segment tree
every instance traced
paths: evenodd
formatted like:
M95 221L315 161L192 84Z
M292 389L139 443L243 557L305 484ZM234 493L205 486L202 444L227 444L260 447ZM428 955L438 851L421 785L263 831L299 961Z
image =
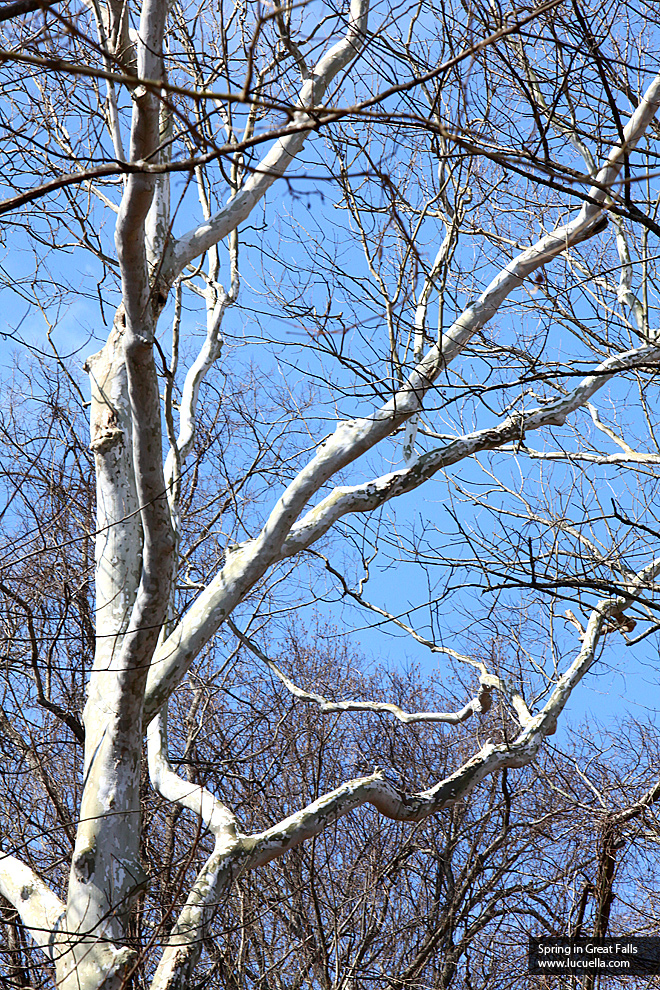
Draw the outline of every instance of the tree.
M134 5L94 0L87 8L55 4L29 18L5 15L4 214L16 248L34 251L34 266L9 258L6 283L45 319L54 360L72 387L64 403L52 386L24 388L5 412L6 533L19 552L3 572L7 638L25 649L7 648L3 740L30 761L34 780L56 809L69 880L46 884L36 851L15 842L0 863L0 891L54 964L57 987L113 990L148 976L152 990L190 986L216 911L236 882L368 805L390 820L417 823L466 800L488 777L532 763L575 689L616 637L635 643L657 630L654 488L658 462L651 398L660 350L656 338L654 146L660 75L653 75L658 27L655 5L596 7L552 0L533 7L448 3L404 7L353 0L349 11L326 5L204 7L150 0ZM221 637L231 651L248 650L294 697L326 712L382 712L404 723L452 726L482 720L469 754L405 790L377 766L312 793L304 785L267 825L234 808L224 780L213 791L175 771L167 753L167 717L202 667L210 684L222 676ZM304 659L287 671L263 647L267 614L300 605L309 582L315 595L341 595L475 675L456 711L417 711L403 699L345 699L308 681ZM141 823L143 734L147 735L150 788L173 808L157 840L171 844L183 808L215 841L176 918L163 918L165 944L136 953L130 932L149 882ZM80 385L56 335L71 298L84 308L95 295L100 323L114 310L107 341L87 359L96 511L84 482L91 455L80 441ZM429 628L412 620L411 603L366 602L364 586L382 541L429 571ZM389 526L386 509L442 477L449 484L446 519L456 530ZM21 726L26 715L46 746L84 747L82 765L67 755L70 776L57 780ZM239 306L239 275L262 267L264 283ZM444 615L470 611L470 629L452 628ZM201 342L189 313L193 302L206 312ZM488 599L481 615L472 611L471 586ZM615 498L603 505L596 470ZM87 565L95 545L94 605ZM621 419L600 416L596 396ZM482 528L485 512L496 513L496 529ZM267 378L279 359L282 379ZM438 300L437 328L428 312Z

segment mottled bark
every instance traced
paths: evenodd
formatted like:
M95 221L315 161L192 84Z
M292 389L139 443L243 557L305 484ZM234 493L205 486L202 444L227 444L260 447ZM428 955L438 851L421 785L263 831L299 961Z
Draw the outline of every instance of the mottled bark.
M85 778L66 906L30 870L11 855L0 859L0 892L15 906L38 945L56 959L59 990L121 990L136 961L127 944L126 925L133 898L148 882L140 865L140 764L144 729L147 725L151 782L162 797L194 813L215 837L215 849L196 879L169 938L154 977L153 990L187 989L214 911L236 877L282 855L356 809L369 804L388 818L415 823L463 799L490 773L528 764L553 730L573 690L593 665L600 640L641 588L653 581L660 568L656 560L640 573L623 576L622 594L602 600L592 612L578 653L541 710L531 714L521 699L483 669L479 693L457 712L411 713L390 703L328 702L323 696L303 691L265 659L293 694L328 711L385 711L405 722L432 721L457 724L488 707L493 689L504 693L518 717L519 734L507 744L486 743L456 771L417 794L403 793L380 772L349 781L257 835L240 834L231 811L214 795L179 778L167 760L165 705L207 643L271 566L310 547L347 513L367 513L414 489L440 471L479 452L523 443L527 432L563 423L617 373L658 364L660 348L651 342L605 358L579 384L556 400L507 417L487 430L476 430L415 458L415 433L425 401L444 373L519 286L550 261L599 232L626 154L637 144L660 105L660 76L654 80L594 182L578 215L514 256L427 353L423 353L426 310L436 267L444 264L451 241L443 243L419 299L413 332L414 369L389 401L362 417L341 423L280 495L257 536L228 551L224 565L167 637L161 634L172 598L178 485L181 463L192 450L200 383L221 353L220 321L239 284L232 241L232 290L220 290L216 263L208 280L206 341L185 382L178 438L170 428L171 453L164 469L159 377L154 356L156 325L168 291L190 263L236 229L300 152L315 125L313 113L361 50L367 36L367 0L352 0L347 33L308 71L299 50L291 48L305 78L292 116L300 131L277 140L228 204L177 240L170 238L169 181L146 172L127 175L117 218L116 240L123 299L106 347L87 361L92 388L91 447L95 455L98 509L96 543L97 645L85 709ZM133 108L128 157L132 164L166 160L170 119L158 94L136 85L131 92ZM313 504L328 481L408 424L403 468L352 486L340 486ZM163 80L162 48L167 12L166 0L144 0L136 45L136 71L141 78ZM114 2L95 7L105 51L131 61L125 6ZM627 246L621 232L617 245L622 265L620 298L634 309ZM603 858L603 890L611 892L613 856ZM113 136L121 158L116 105ZM601 912L605 920L611 902L604 901Z
M127 595L109 642L102 642L96 657L85 712L87 740L85 759L86 775L68 893L66 927L73 939L71 949L59 960L58 975L61 987L118 989L134 961L134 954L124 943L126 922L133 898L147 880L140 864L140 814L139 793L144 689L149 665L168 606L173 559L173 537L163 478L160 398L153 352L154 324L146 246L145 223L153 196L153 177L133 173L126 183L116 227L116 242L122 277L123 303L114 332L123 346L90 362L98 379L109 365L110 392L115 387L117 398L105 414L98 400L94 408L97 458L103 458L100 471L109 493L101 511L113 513L102 521L108 527L124 527L121 497L128 487L134 504L131 515L141 528L139 541L132 522L130 536L142 550L138 568L134 548L129 548L128 585L105 588L106 609L120 611L114 595ZM146 0L141 13L138 52L138 73L158 77L166 12L165 0ZM133 162L149 157L159 142L159 101L153 93L135 91L129 156ZM128 561L107 562L107 533L99 531L98 573L117 566L126 568ZM113 450L123 461L113 477ZM119 406L124 417L123 430L119 424ZM106 415L106 430L98 424Z

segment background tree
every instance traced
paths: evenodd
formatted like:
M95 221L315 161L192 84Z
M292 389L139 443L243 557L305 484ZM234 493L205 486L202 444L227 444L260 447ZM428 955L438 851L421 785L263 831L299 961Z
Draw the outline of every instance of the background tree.
M352 968L384 959L377 919L390 911L392 877L406 874L395 910L413 935L390 956L390 980L451 984L473 950L482 967L502 913L563 876L544 868L535 887L509 880L512 794L526 798L518 855L526 854L535 827L524 773L553 732L575 688L614 641L640 644L657 631L654 383L660 351L656 338L654 137L660 97L655 4L589 6L550 0L535 7L376 4L204 7L152 0L136 5L108 1L5 20L4 173L8 287L44 320L58 378L40 355L38 372L19 361L4 416L7 556L2 576L7 644L1 734L10 764L10 836L0 868L12 964L19 980L47 978L26 962L27 933L51 961L57 987L113 990L132 982L159 990L192 986L204 971L221 984L284 978L291 936L299 941L292 982L366 982ZM430 710L412 678L372 683L328 678L303 648L278 663L268 649L282 640L277 618L311 600L347 600L460 668L461 698L434 694ZM79 417L87 399L57 337L74 301L103 347L86 346L92 442L83 444ZM290 904L272 939L253 906L266 893L257 872L308 841L272 887ZM316 878L344 854L357 884L359 946L349 913ZM408 521L387 514L422 486L445 506L440 518ZM442 842L435 831L402 871L418 823L451 810ZM602 892L612 829L630 803L603 822L595 887ZM421 602L418 581L402 602L401 581L413 562L426 572L428 599ZM395 593L364 585L399 556ZM357 729L338 730L348 711L379 726L366 746ZM419 916L404 921L423 890L433 923L422 937ZM375 813L394 823L372 844L361 830ZM362 825L333 851L346 816ZM167 745L168 705L178 741L174 763ZM246 650L258 665L258 681L243 676ZM367 767L348 754L382 753ZM468 834L486 818L479 845ZM97 494L86 484L93 458ZM402 723L395 737L382 719Z

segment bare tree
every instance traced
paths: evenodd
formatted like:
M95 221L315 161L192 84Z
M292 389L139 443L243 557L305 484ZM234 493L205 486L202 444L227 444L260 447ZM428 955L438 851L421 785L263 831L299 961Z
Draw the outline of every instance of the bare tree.
M78 406L85 400L56 333L72 299L112 327L101 349L87 358L96 502L82 483L91 462L75 421L79 416L30 379L4 420L7 550L2 578L8 640L25 641L23 654L7 651L2 739L25 760L56 813L57 835L31 819L0 860L0 891L51 962L61 990L110 990L148 979L152 990L191 987L215 914L241 879L370 807L388 820L415 824L465 801L487 777L530 765L556 726L572 693L614 639L634 645L657 630L654 493L659 460L651 398L658 360L655 260L648 240L658 235L654 140L660 97L655 4L606 6L547 0L533 8L484 3L317 5L199 7L153 0L130 4L93 0L7 18L2 58L6 79L3 209L17 249L34 251L33 269L11 260L5 282L46 321L46 340ZM358 711L411 726L410 761L421 766L438 733L455 731L462 742L395 783L382 765L287 787L287 808L267 800L268 819L237 803L222 774L209 786L170 760L166 716L203 666L210 684L232 666L239 649L248 650L293 699L278 731L292 733L300 704L329 716ZM414 697L337 696L335 686L310 680L303 654L288 668L269 654L265 624L279 609L302 605L309 587L314 597L340 597L464 669L465 695L447 711L417 708ZM172 901L148 945L133 945L148 885L141 817L148 787L171 809L148 841L162 844L163 891ZM432 584L426 629L410 603L366 598L366 580L390 551L426 568ZM409 532L386 513L423 485L437 496L442 478L455 534L431 519ZM171 879L175 832L188 815L192 864L203 831L213 842L179 904ZM458 950L445 914L431 949L447 953L440 984L449 986ZM200 744L202 694L194 694L184 756ZM57 442L66 445L66 470L60 478L43 457ZM50 757L65 737L75 753L55 775ZM228 739L232 747L264 746L247 730ZM505 623L507 649L485 648L498 632ZM95 555L94 605L89 605L91 546ZM312 966L314 980L329 982L323 959ZM39 518L49 499L53 525L45 530ZM196 307L206 315L204 333L194 331ZM472 605L471 587L488 602L481 612ZM146 732L149 782L141 771Z

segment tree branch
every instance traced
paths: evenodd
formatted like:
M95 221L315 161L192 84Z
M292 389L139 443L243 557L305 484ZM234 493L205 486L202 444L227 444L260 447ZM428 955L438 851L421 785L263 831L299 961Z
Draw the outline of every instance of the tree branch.
M0 894L8 900L17 912L37 946L42 949L52 961L55 956L55 932L66 908L60 900L31 868L14 857L0 852Z
M167 736L167 709L165 705L163 710L150 722L147 733L148 760L150 779L153 787L165 800L175 803L193 812L215 837L217 844L231 845L236 835L236 819L226 806L203 786L192 784L177 775L172 768L169 760Z
M498 310L504 300L533 273L569 247L590 237L598 230L608 187L616 180L625 152L617 145L598 174L599 188L593 187L577 217L524 250L504 267L474 303L470 303L437 345L433 346L391 399L368 417L344 422L320 445L314 458L298 474L275 505L259 536L230 552L226 565L195 601L167 641L160 647L147 685L146 709L152 717L184 676L194 658L251 587L275 561L307 548L329 529L331 525L348 512L373 510L394 496L412 490L437 471L480 450L493 449L523 436L524 431L564 422L568 414L586 402L613 374L631 367L658 362L660 347L644 347L608 358L568 396L528 413L511 416L500 427L476 432L437 451L427 453L405 469L353 488L338 488L296 524L304 505L331 477L395 431L423 407L423 399L441 373ZM624 130L627 150L637 143L660 105L660 73L653 81Z
M201 936L219 903L236 876L278 858L296 846L315 836L347 814L369 803L387 818L416 823L464 799L485 777L501 769L523 767L533 760L546 737L555 732L558 719L573 690L593 664L599 639L610 615L625 606L626 599L620 597L601 600L591 613L581 648L571 666L559 679L550 697L541 711L528 719L514 741L498 745L488 742L456 771L427 790L414 794L405 793L385 779L380 769L370 776L349 781L272 827L250 837L237 833L235 844L214 851L200 873L176 925L151 986L151 990L174 990L186 986L201 947ZM642 582L660 567L660 562L655 561L636 576L635 582Z
M351 0L348 30L344 38L321 57L301 89L293 122L304 127L299 133L280 138L256 168L248 180L231 201L209 220L185 234L172 245L162 270L165 283L169 286L191 261L224 238L246 218L277 178L281 177L302 148L307 138L317 124L311 112L319 105L332 81L360 52L366 36L369 0Z
M473 715L487 712L491 706L491 694L493 689L500 687L499 679L490 675L483 668L480 680L480 687L477 695L458 712L445 713L441 712L424 712L408 713L394 703L367 701L368 702L352 701L331 702L317 693L305 691L298 686L248 637L237 628L230 618L226 622L238 639L260 659L284 685L294 697L317 705L322 713L367 712L380 712L390 714L404 724L429 723L461 724Z
M439 471L481 451L496 449L511 441L521 441L527 432L551 425L562 425L569 414L587 403L590 398L619 371L644 366L653 367L660 358L660 346L644 346L605 360L570 393L547 405L525 412L512 414L498 427L476 431L420 456L413 465L352 487L338 487L294 525L282 548L282 557L290 556L312 545L339 519L348 513L372 511L393 498L415 489Z
M59 0L15 0L17 1L0 7L0 23L13 18L19 16L39 10L45 10L59 2Z

